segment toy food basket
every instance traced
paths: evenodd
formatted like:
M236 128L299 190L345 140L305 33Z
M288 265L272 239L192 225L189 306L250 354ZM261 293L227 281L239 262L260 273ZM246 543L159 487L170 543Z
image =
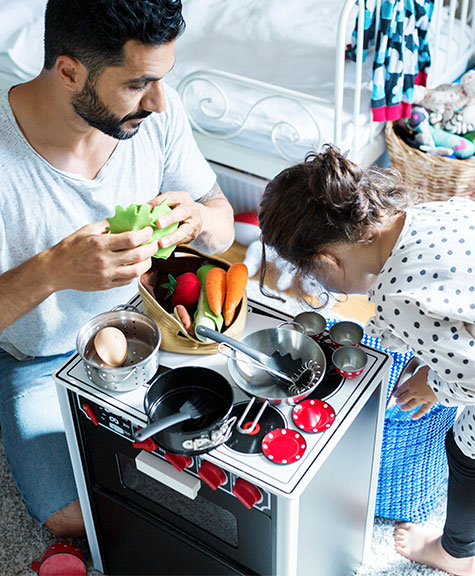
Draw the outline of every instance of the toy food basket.
M209 256L189 246L180 246L167 260L159 259L152 259L152 268L139 278L139 292L143 301L146 314L156 321L160 328L162 335L161 349L172 352L194 354L208 354L217 353L218 343L204 343L187 333L182 323L177 320L173 313L173 308L169 301L165 299L167 292L161 285L168 282L168 273L175 277L185 272L196 272L200 266L206 263L215 264L227 270L231 264L220 258ZM247 298L245 293L243 298L237 309L233 322L223 333L237 339L244 331L247 315Z
M399 171L404 182L414 187L418 188L424 201L446 200L456 195L475 199L475 159L462 160L431 155L408 146L395 132L393 123L388 122L385 131L386 142L392 167Z

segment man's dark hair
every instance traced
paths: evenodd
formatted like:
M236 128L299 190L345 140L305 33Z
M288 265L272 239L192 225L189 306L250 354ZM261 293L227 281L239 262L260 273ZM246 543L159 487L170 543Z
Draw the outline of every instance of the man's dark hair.
M65 55L76 58L87 68L90 76L94 76L105 67L121 65L123 59L123 48L126 41L133 40L146 45L156 46L169 43L183 32L185 25L182 15L182 0L49 0L46 8L45 21L45 69L51 69L60 55Z

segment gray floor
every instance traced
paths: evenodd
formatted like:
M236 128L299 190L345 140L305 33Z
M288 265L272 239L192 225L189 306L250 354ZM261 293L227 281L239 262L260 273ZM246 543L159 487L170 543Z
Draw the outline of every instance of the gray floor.
M47 548L57 540L46 529L42 528L29 516L15 485L6 464L2 446L0 442L0 572L1 576L22 576L35 575L30 567L31 561L40 559ZM428 569L410 562L396 553L392 542L393 522L389 520L376 519L371 550L368 559L358 572L356 576L403 576L422 575L441 576L445 573ZM444 510L444 497L442 496L429 521L442 526ZM75 541L86 557L88 567L87 576L96 576L100 574L91 567L86 541ZM316 573L308 576L328 576Z

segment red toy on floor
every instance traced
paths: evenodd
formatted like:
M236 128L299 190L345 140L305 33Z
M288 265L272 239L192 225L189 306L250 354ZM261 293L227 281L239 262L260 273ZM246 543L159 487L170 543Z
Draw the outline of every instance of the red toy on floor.
M32 561L31 568L41 576L86 576L86 568L83 555L75 545L67 542L58 542L48 548L40 561Z

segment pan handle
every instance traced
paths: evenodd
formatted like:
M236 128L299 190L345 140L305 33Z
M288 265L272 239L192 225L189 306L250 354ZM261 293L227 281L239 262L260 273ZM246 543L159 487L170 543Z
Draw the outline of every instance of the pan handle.
M210 339L219 343L224 343L248 356L264 365L270 363L270 358L265 354L260 352L238 340L237 340L201 324L199 324L195 329L196 334Z
M294 379L283 372L272 368L252 358L245 359L247 360L241 359L239 361L254 367L256 367L278 378L285 380L291 384L294 384ZM240 351L233 345L223 342L218 345L218 352L227 357L237 361L236 352ZM231 352L226 351L227 347Z
M252 397L245 410L236 425L236 429L243 434L251 434L255 429L264 411L267 407L269 403L267 400L263 403L258 413L254 419L251 426L247 429L243 429L242 425L257 397Z
M134 436L137 441L143 441L149 438L155 434L180 422L190 419L190 416L188 412L178 412L178 413L170 415L155 422L136 432L135 432Z
M307 331L303 324L300 323L295 321L287 320L289 321L284 321L279 324L278 324L277 328L281 328L285 326L292 326L296 327L297 331L307 335Z

